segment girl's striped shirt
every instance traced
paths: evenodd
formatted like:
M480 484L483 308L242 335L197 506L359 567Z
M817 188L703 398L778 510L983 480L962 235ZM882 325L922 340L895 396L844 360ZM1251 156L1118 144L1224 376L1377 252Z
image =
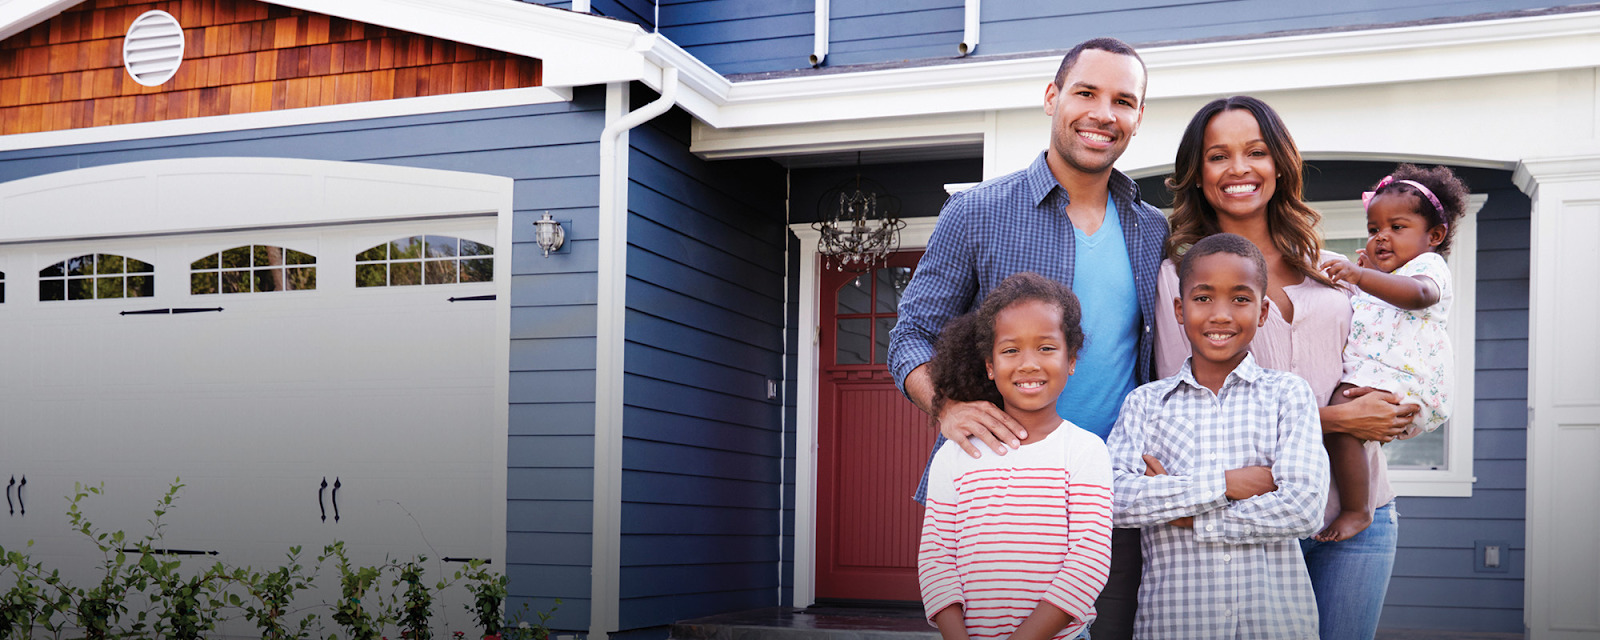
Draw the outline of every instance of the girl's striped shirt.
M1111 473L1108 451L1099 437L1065 421L1048 437L1001 456L984 448L985 456L974 460L953 443L946 442L933 458L919 557L919 581L928 618L952 604L963 604L968 632L974 639L1007 637L1044 600L1071 616L1071 622L1055 638L1076 638L1095 617L1094 604L1110 571Z

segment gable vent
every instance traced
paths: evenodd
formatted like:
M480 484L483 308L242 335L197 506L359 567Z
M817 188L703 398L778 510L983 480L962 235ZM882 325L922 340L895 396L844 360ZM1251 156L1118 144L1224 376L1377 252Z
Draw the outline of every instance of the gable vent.
M184 36L182 27L172 15L164 11L154 10L140 15L128 29L123 47L124 65L131 77L142 86L155 86L170 80L181 64L184 50Z

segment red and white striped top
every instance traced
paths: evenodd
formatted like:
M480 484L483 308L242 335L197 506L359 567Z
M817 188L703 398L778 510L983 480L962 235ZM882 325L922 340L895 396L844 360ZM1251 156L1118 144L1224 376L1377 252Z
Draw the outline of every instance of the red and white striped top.
M928 618L952 604L963 604L968 633L974 638L1006 638L1043 600L1059 608L1073 619L1055 638L1075 638L1095 618L1094 604L1109 573L1112 493L1110 459L1103 440L1067 421L1042 440L1000 456L984 448L985 456L974 460L951 442L944 443L932 462L918 564L923 603Z

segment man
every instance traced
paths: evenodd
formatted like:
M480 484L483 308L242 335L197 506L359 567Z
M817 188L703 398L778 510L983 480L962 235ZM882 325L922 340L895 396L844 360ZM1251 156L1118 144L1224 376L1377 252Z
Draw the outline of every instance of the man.
M1146 77L1143 62L1129 45L1110 37L1082 42L1066 54L1054 80L1045 89L1044 112L1051 117L1050 145L1027 169L988 181L955 195L946 203L917 271L902 300L889 351L889 367L905 396L930 415L934 391L927 365L939 332L949 319L972 309L1002 280L1017 272L1033 271L1069 285L1081 300L1087 342L1057 405L1061 416L1105 439L1124 398L1136 385L1153 380L1153 320L1157 271L1167 226L1158 210L1140 201L1136 183L1112 168L1142 123ZM1137 529L1114 531L1111 577L1096 606L1100 615L1090 634L1097 640L1131 638L1142 559ZM967 439L974 436L1000 456L1027 436L1021 425L990 403L947 403L936 416L941 430L934 451L949 437L975 458L984 454ZM926 471L915 498L922 501L926 491Z

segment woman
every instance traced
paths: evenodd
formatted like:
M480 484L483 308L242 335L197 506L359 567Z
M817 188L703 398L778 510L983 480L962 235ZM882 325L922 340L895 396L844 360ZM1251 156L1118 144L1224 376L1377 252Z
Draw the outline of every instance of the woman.
M1306 379L1325 406L1342 374L1341 354L1350 328L1351 309L1346 290L1334 286L1317 268L1325 258L1336 255L1323 252L1315 228L1321 217L1302 201L1302 162L1294 141L1275 112L1262 101L1243 95L1207 103L1191 120L1179 144L1173 176L1166 183L1174 195L1174 211L1158 283L1157 300L1175 300L1179 286L1174 265L1188 247L1201 238L1221 231L1237 234L1251 240L1264 254L1268 267L1269 318L1252 342L1251 351L1262 366L1290 371ZM1349 433L1365 441L1371 475L1369 504L1376 507L1372 527L1343 542L1301 541L1319 608L1320 636L1332 640L1374 637L1393 563L1397 536L1397 519L1385 459L1378 445L1404 433L1418 407L1398 404L1394 395L1378 391L1341 405L1321 407L1320 416L1325 433ZM1173 314L1157 314L1156 364L1158 377L1174 375L1188 355L1188 344ZM1338 514L1338 499L1331 488L1325 524Z

